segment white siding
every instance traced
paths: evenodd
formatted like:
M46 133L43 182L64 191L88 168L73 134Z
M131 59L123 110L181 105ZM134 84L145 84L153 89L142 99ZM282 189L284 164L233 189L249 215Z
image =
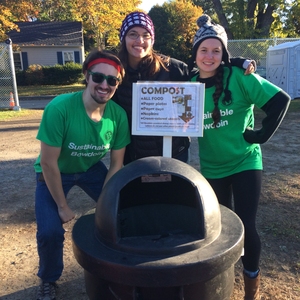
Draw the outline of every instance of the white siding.
M80 61L81 65L83 61L84 60L83 53L83 47L78 46L73 47L67 46L69 47L51 47L29 46L31 47L25 46L21 46L21 51L23 52L27 52L28 64L29 65L38 64L42 66L52 66L58 63L57 56L57 52L70 51L79 51L79 54Z

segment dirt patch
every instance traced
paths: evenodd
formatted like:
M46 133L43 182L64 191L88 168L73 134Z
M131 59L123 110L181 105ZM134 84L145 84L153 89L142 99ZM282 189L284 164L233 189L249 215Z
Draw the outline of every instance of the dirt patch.
M299 220L300 210L300 129L299 114L288 112L286 118L277 132L268 143L262 146L264 157L264 174L262 195L258 215L258 228L262 241L262 255L261 259L262 279L261 287L263 300L290 299L300 299L300 284L299 280L300 262L300 224ZM36 275L38 266L38 260L35 236L36 230L34 208L34 197L35 185L33 163L39 151L39 143L35 138L41 117L42 111L36 110L29 117L0 122L0 163L1 167L0 230L1 243L0 250L0 299L14 300L21 299L35 299L36 291L39 281ZM62 277L58 282L59 286L57 299L69 300L78 299L87 300L82 269L78 264L73 254L71 236L72 228L76 220L65 225L66 235L64 258L65 267ZM75 211L77 219L95 206L94 202L78 188L73 188L68 197L70 205ZM236 274L235 285L232 300L243 300L243 284L240 261L236 266ZM199 170L197 152L197 141L193 139L191 149L191 165Z

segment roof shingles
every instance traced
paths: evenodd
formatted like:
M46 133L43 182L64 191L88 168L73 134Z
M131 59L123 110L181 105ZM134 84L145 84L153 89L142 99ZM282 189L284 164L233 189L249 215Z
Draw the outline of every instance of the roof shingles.
M9 32L8 35L12 41L13 44L28 46L30 45L43 46L58 46L67 45L71 46L78 45L83 46L83 41L82 26L81 22L47 22L38 21L34 22L17 22L16 24L19 26L20 32L14 31Z

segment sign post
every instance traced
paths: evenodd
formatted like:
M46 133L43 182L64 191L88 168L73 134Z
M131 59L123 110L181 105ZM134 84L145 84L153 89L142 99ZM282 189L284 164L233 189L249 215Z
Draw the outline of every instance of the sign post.
M203 135L204 96L205 87L204 84L196 82L156 82L140 81L133 84L132 119L132 135L140 135L163 136L163 156L168 157L172 157L172 136L180 136L199 137Z

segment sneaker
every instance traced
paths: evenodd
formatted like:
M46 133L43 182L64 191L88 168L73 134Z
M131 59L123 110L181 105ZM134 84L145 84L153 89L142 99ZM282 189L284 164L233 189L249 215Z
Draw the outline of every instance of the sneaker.
M38 290L37 296L37 300L55 300L56 298L56 292L57 284L54 282L42 282L39 287Z

